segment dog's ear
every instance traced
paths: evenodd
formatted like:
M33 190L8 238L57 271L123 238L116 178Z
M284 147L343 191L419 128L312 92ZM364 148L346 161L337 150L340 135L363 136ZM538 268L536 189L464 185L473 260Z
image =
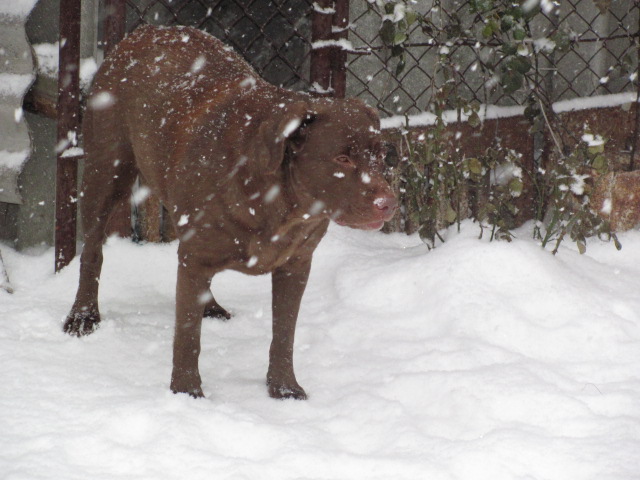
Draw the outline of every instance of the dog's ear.
M304 146L309 125L314 121L315 116L307 102L299 101L285 106L273 112L269 119L263 122L259 129L257 154L266 173L274 173L283 162L288 145L295 151L300 151Z

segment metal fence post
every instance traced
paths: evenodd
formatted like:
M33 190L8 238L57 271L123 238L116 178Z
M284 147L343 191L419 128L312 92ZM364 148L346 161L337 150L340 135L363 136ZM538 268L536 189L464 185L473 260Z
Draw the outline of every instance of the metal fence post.
M55 271L59 271L71 262L76 253L77 205L77 163L81 155L68 155L73 152L68 148L77 146L80 120L80 88L79 81L81 0L60 0L59 55L57 118L57 141L56 150L57 156L55 234Z

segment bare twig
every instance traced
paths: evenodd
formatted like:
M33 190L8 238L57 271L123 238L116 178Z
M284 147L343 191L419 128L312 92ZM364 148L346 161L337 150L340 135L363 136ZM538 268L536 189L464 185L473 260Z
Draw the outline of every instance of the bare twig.
M14 291L10 283L9 278L0 252L0 289L7 291L9 293L13 293Z
M640 134L640 110L638 102L640 101L640 79L636 77L637 87L637 95L635 104L636 112L634 135L631 148L630 156L629 171L633 171L635 167L635 158L637 147L638 138ZM638 60L640 61L640 48L638 48ZM640 15L638 20L639 28L640 33ZM640 63L639 63L637 67L640 71Z
M556 136L546 113L546 110L539 97L538 100L540 107L548 129L557 148L560 155L564 157L563 149L559 141Z

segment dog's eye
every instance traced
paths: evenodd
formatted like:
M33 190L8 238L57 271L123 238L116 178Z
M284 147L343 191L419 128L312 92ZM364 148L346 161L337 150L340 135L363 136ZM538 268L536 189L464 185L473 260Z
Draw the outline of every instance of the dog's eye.
M348 156L344 155L340 155L340 156L334 158L333 161L338 164L340 165L347 166L356 166L353 162Z

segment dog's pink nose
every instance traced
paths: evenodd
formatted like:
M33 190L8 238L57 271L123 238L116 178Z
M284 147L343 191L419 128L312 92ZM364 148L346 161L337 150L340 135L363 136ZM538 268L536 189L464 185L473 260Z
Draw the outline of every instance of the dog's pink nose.
M377 208L382 211L386 213L396 212L395 211L398 207L398 203L395 197L391 196L387 196L385 197L379 197L375 199L374 203Z

